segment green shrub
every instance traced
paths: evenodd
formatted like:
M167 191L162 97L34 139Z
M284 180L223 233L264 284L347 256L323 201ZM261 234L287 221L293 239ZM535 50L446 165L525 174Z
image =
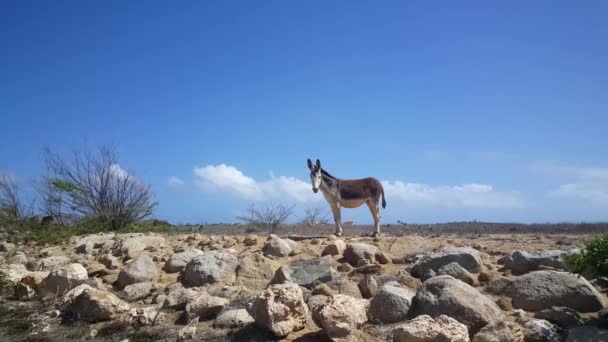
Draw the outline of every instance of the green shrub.
M602 236L596 236L584 246L580 253L567 256L566 261L575 273L583 274L584 276L592 278L600 276L608 276L608 235L604 235Z
M161 339L161 337L158 333L141 330L134 332L128 336L128 340L134 342L152 342L157 341Z

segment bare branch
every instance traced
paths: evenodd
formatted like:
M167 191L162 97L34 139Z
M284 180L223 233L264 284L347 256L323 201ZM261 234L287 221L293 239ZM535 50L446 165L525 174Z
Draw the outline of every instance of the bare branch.
M271 234L281 225L285 223L291 215L293 211L294 206L285 206L281 204L275 204L271 203L261 209L256 209L252 204L247 211L247 216L239 216L238 219L257 228L268 228Z
M14 178L9 175L4 173L0 173L0 211L6 215L10 217L17 218L22 218L24 214L24 210L19 194L19 187L16 182Z
M42 210L45 214L54 216L59 222L66 223L85 217L93 217L106 224L112 229L118 229L128 224L150 216L156 206L152 201L152 192L150 186L142 183L131 174L120 168L115 154L111 147L101 146L96 153L75 151L69 161L46 148L45 152L48 175L43 181L41 186Z
M304 214L304 218L302 219L302 223L307 225L311 227L314 227L320 224L325 224L329 223L329 210L325 206L318 205L306 208Z

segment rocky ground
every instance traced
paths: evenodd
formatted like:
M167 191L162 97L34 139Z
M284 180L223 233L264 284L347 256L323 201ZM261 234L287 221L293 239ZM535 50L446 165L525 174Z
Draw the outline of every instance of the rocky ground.
M565 234L458 234L435 236L406 235L400 236L384 235L380 238L358 237L281 237L277 236L184 234L180 235L134 234L103 234L75 237L60 244L40 246L7 242L16 239L4 236L0 246L0 340L49 341L69 340L130 341L184 340L211 341L472 341L608 341L606 298L607 279L585 279L566 271L562 256L573 251L590 236Z

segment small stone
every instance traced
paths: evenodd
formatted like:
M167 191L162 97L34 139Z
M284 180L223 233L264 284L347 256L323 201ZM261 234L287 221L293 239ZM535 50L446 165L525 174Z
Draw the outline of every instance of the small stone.
M345 295L338 294L330 297L320 311L318 319L321 324L323 329L333 341L350 341L357 338L356 332L367 319L366 311L367 305L367 301L362 299L358 299Z
M305 328L308 315L308 308L304 301L302 290L297 284L286 283L271 286L253 300L247 310L255 320L256 324L260 327L268 329L278 337L282 337L286 336L292 332Z
M380 251L375 254L375 256L376 260L381 264L386 264L390 263L390 259L388 258L384 252Z
M364 275L362 279L360 281L358 285L360 291L364 299L365 298L371 298L375 296L376 296L379 291L378 283L374 277L373 275Z
M196 321L205 320L214 316L218 314L229 302L227 299L210 295L206 292L202 292L185 306L187 321L189 322Z
M330 296L333 294L333 290L326 284L319 284L318 286L313 289L311 294L314 295L319 295Z
M563 341L556 327L549 322L545 320L534 319L526 322L525 325L525 342L558 342Z
M144 254L134 259L134 260L125 266L118 275L117 284L121 289L128 285L144 282L150 282L155 281L158 276L158 271L152 259L148 255Z
M346 248L346 244L343 240L339 239L334 239L336 240L331 240L328 244L324 249L322 253L322 256L329 255L337 256L341 256Z
M192 339L196 336L197 330L196 326L192 325L190 325L180 329L178 333L178 341L183 341Z
M369 313L372 318L383 323L394 323L405 320L408 314L413 297L417 294L414 290L386 284L381 288L379 292L370 302Z
M252 246L256 245L258 240L256 235L251 235L244 238L243 242L245 246Z
M400 325L394 330L393 341L396 342L470 342L468 329L465 325L450 317L443 315L433 318L428 315L420 315L411 320L407 321Z
M466 283L473 286L475 280L473 276L465 269L458 263L454 262L443 266L437 270L437 275L449 275Z
M250 324L254 322L253 317L248 313L246 309L230 309L222 312L218 315L213 324L213 327L223 329L233 329L245 326Z
M512 301L511 298L507 297L500 297L500 298L496 300L496 304L504 311L512 311L513 309Z

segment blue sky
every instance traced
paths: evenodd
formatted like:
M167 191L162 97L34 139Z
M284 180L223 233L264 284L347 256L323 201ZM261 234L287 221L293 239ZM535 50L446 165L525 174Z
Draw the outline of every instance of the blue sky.
M159 205L157 216L175 221L231 221L251 203L283 202L295 204L298 211L323 200L308 188L307 158L320 158L325 168L342 179L373 176L385 182L388 206L383 215L385 221L431 222L461 220L482 220L531 222L608 220L608 95L608 4L603 1L512 1L503 3L483 1L389 1L381 2L324 1L294 2L274 1L212 2L143 2L23 1L0 4L0 116L0 169L27 184L45 172L40 149L45 145L65 153L82 145L114 144L120 157L120 166L153 186ZM343 218L362 223L372 222L366 208L344 211Z

